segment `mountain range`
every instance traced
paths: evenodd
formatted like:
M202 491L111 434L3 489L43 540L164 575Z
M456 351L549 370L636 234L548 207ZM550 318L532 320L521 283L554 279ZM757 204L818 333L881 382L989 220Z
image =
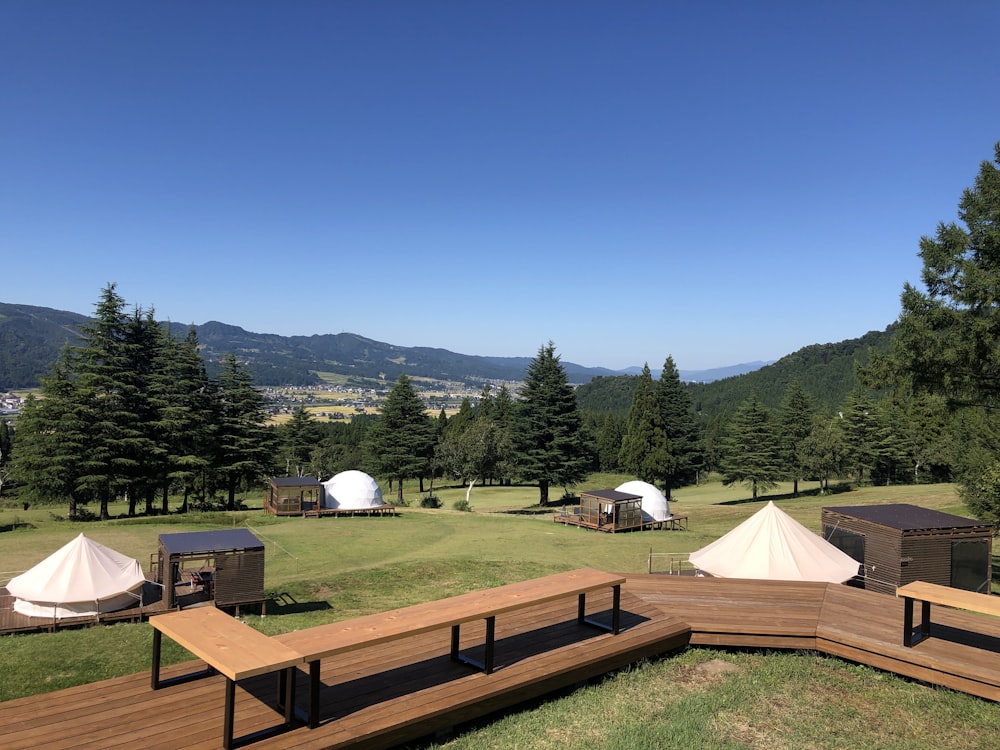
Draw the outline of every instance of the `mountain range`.
M211 375L221 359L230 353L248 364L258 386L307 385L321 382L317 373L333 373L363 380L377 377L392 382L403 372L410 376L460 382L521 381L533 357L496 357L460 354L439 348L397 346L350 333L291 336L251 332L234 325L212 321L194 326ZM80 330L91 318L82 314L22 304L0 303L0 392L39 386L39 377L49 373L65 344L80 342ZM683 381L708 382L754 371L769 363L752 362L709 370L679 371ZM583 366L563 361L562 365L571 383L580 384L601 377L639 374L641 366L621 370ZM189 326L171 322L171 331L183 337Z

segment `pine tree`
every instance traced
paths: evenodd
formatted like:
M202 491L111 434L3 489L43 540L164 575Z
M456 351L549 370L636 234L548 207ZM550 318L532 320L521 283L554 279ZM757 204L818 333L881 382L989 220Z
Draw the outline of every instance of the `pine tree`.
M550 485L554 484L568 488L585 478L589 461L581 434L581 419L575 396L553 345L550 341L529 364L525 380L520 393L521 400L518 407L516 438L520 464L518 470L525 480L538 484L541 506L548 503Z
M248 485L261 481L271 469L273 450L273 433L265 427L268 420L264 396L253 387L252 377L246 366L238 362L232 353L224 358L216 385L216 396L219 419L216 437L217 456L213 468L226 495L226 510L236 510L235 497L237 489L241 484Z
M799 481L804 477L805 469L800 450L802 443L812 432L815 409L809 396L798 382L794 381L787 388L778 412L777 423L777 434L781 461L788 477L793 480L793 495L797 497L799 493Z
M848 457L854 468L855 478L858 483L862 482L867 472L871 471L876 465L878 426L874 404L866 391L859 387L850 394L841 413Z
M161 513L167 514L169 493L171 485L177 485L182 493L182 512L187 512L191 494L199 483L204 486L206 474L215 456L215 431L218 420L214 391L208 379L195 328L190 326L185 339L177 340L164 326L160 357L154 378L153 396L156 400L158 417L157 430L166 452L165 466L166 472L161 485Z
M78 519L79 507L91 498L78 484L81 473L80 459L90 442L88 425L82 418L79 395L65 368L66 352L49 375L42 377L41 400L30 394L18 418L11 462L12 474L20 486L20 497L45 502L68 500L68 517L72 520Z
M772 428L770 414L755 396L751 396L740 407L732 420L726 441L723 462L723 485L739 483L752 487L752 500L757 501L759 492L774 488L782 475L777 443Z
M664 494L668 501L672 499L672 490L696 481L699 467L703 462L698 429L694 414L694 406L689 392L680 381L680 376L672 357L668 356L663 365L661 376L654 389L654 393L659 410L670 456L670 460L665 463L659 477L663 480Z
M673 457L669 453L660 410L655 397L652 378L648 364L645 364L636 387L626 424L619 456L619 463L626 470L645 482L654 483L661 477L672 474Z
M436 438L435 426L425 412L425 406L406 374L401 374L382 406L379 419L369 428L364 445L365 462L375 474L397 481L397 504L404 505L403 480L410 478L421 478L429 474Z

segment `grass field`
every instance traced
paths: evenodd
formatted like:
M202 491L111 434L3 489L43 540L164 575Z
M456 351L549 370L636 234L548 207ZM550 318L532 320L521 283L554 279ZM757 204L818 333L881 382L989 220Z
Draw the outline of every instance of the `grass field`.
M277 633L587 565L620 573L645 572L650 552L690 552L721 536L772 499L807 527L819 531L821 506L904 501L961 515L966 513L952 485L863 488L818 497L810 485L795 499L784 485L754 504L745 489L712 483L677 491L671 511L689 516L690 531L655 531L609 535L551 522L555 508L539 509L535 487L475 487L470 497L474 513L451 510L453 501L465 498L465 486L434 487L445 508L421 510L415 485L403 487L411 505L394 518L276 519L256 509L230 514L203 514L80 524L58 519L64 508L0 508L0 550L0 580L29 567L81 532L148 565L159 533L247 525L266 545L266 588L290 604L270 607L268 618L247 617L249 624L267 633ZM655 748L801 748L904 748L993 748L1000 724L1000 707L979 699L918 685L872 670L809 654L727 653L696 649L652 662L470 732L440 746L451 748ZM0 638L0 700L148 669L151 635L149 625L115 626ZM581 489L613 488L628 477L592 476ZM165 663L189 658L184 652L164 641ZM245 503L259 506L258 496L249 496Z

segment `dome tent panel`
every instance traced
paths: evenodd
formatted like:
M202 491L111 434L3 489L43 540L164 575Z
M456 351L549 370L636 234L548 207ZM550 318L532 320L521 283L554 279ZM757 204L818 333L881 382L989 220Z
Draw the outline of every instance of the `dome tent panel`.
M324 491L322 502L322 508L345 510L358 510L381 507L386 505L379 485L372 477L362 471L354 470L349 470L340 473L323 483Z
M615 489L618 491L640 496L644 523L665 521L671 516L668 502L660 490L650 483L638 480L633 480L620 485Z

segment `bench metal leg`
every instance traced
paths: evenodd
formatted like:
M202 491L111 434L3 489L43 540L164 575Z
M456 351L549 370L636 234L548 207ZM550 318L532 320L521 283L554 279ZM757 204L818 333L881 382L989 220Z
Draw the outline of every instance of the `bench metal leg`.
M494 668L495 660L495 615L485 618L486 632L485 636L484 657L482 663L460 652L460 625L452 625L451 630L451 642L450 655L452 660L466 664L482 671L487 674L491 674Z
M159 689L160 685L159 679L161 658L162 632L154 628L153 633L152 655L151 676L151 689L155 690Z
M320 660L309 662L309 696L308 719L308 725L310 729L316 728L319 724L319 703L320 681Z
M224 750L231 750L233 743L233 735L235 692L235 681L227 677L226 681L224 725L223 730L223 746Z
M616 635L620 633L620 584L613 587L612 621L610 626L587 617L585 613L586 607L586 593L581 593L578 597L578 622L582 624L586 624L612 633Z
M921 621L918 630L918 636L915 640L913 630L913 608L914 598L904 596L904 604L903 643L905 647L911 647L917 643L929 637L930 633L930 613L931 603L928 601L921 601Z

